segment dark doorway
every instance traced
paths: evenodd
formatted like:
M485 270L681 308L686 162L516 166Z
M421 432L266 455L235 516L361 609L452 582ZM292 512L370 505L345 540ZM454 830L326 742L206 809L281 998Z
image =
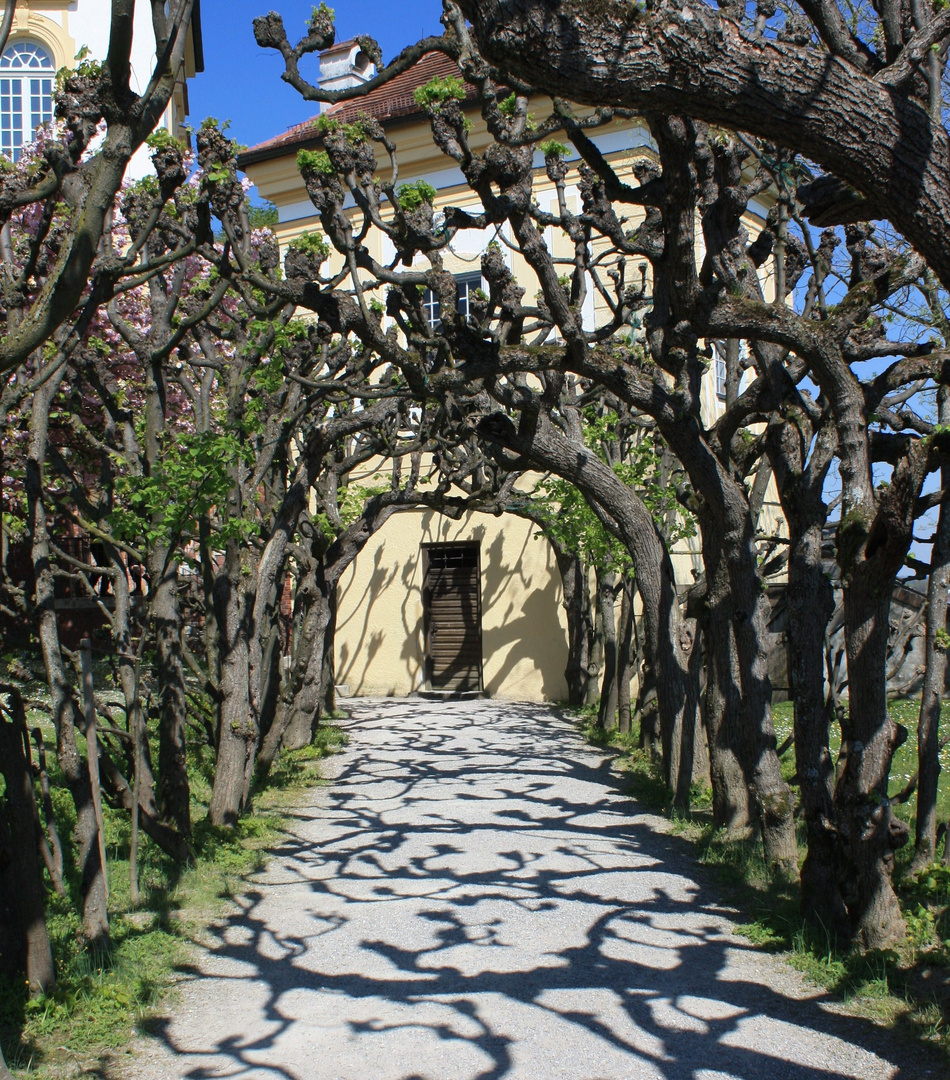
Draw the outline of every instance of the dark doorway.
M430 689L457 692L476 692L482 690L481 619L479 546L470 542L423 546L424 574L424 596L427 682Z

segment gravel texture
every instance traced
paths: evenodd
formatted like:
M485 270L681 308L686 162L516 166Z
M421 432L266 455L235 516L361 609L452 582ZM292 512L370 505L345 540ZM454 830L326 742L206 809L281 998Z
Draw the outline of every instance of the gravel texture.
M947 1077L946 1067L872 1022L843 1015L778 958L757 951L731 931L733 914L658 819L639 812L602 755L586 746L566 721L544 706L491 701L443 702L392 700L350 702L349 748L330 762L334 783L307 796L289 840L212 934L155 1038L137 1045L121 1072L130 1080L229 1077L269 1080L785 1080Z

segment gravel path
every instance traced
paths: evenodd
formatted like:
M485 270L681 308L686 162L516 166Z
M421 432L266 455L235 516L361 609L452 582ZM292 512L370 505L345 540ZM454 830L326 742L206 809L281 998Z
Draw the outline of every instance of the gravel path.
M225 1077L276 1080L782 1080L946 1077L947 1072L870 1022L841 1015L778 959L757 952L731 932L731 916L676 842L624 795L603 757L583 744L568 723L543 706L484 701L441 703L412 700L363 701L352 704L349 749L332 763L337 780L303 807L293 836L214 933L157 1039L142 1046L121 1075L138 1080Z

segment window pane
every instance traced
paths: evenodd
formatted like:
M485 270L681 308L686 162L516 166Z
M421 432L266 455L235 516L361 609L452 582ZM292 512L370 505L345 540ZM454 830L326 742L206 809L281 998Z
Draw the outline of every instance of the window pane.
M457 308L460 314L466 317L470 315L470 305L472 294L481 287L482 281L481 272L458 275L456 279L458 292L458 303Z
M430 289L426 289L423 296L423 309L430 328L435 328L441 319L441 310L440 303L434 293Z
M720 399L725 400L727 395L726 389L727 379L727 367L725 359L721 358L717 355L715 362L716 394Z
M43 124L49 122L52 118L52 104L51 100L52 80L48 79L32 78L30 82L31 124L29 135L30 139L34 138L37 129Z

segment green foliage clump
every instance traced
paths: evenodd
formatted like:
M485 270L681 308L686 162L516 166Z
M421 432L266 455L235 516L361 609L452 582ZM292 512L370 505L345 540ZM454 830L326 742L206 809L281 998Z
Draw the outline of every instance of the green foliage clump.
M301 172L308 172L330 176L334 175L335 170L326 151L316 151L300 150L297 155L297 165Z
M351 484L344 491L338 502L338 510L339 525L334 524L325 510L316 513L312 519L328 540L333 540L346 528L359 518L368 500L389 490L388 484L374 486L368 485Z
M420 107L435 107L451 100L465 101L465 90L462 80L454 76L439 77L437 76L428 83L415 89L413 95L416 102Z
M158 178L153 175L147 175L129 185L128 193L134 196L137 195L153 198L159 194L159 189Z
M547 513L543 531L580 557L588 565L602 571L613 571L628 577L634 571L627 548L606 530L575 486L568 481L549 477L539 485L536 493L546 506ZM656 520L663 522L672 541L694 535L695 525L678 504L675 493L669 485L661 485L659 478L661 451L653 435L649 433L634 441L626 441L619 461L613 460L612 469L626 485L636 490ZM589 405L583 412L585 444L604 461L608 460L605 448L619 439L617 414Z
M56 92L60 94L68 80L75 78L96 80L102 75L102 63L90 57L88 46L83 45L76 54L74 58L77 62L76 67L72 68L64 66L56 72L55 81Z
M158 128L147 137L146 144L151 150L158 151L166 149L170 147L184 153L187 148L181 140L177 139L165 128Z
M513 92L506 98L499 102L499 111L504 115L510 117L514 116L516 105L516 94Z
M306 231L290 241L288 247L293 250L298 251L321 262L329 258L331 250L323 235L316 232Z
M346 124L325 114L321 114L317 119L316 126L319 132L324 136L341 132L350 142L361 142L366 140L367 136L363 120L359 118L350 124Z
M403 211L412 212L418 210L424 203L433 204L437 193L435 188L423 180L401 185L396 193L399 206Z
M571 149L567 145L556 140L548 140L542 142L539 147L545 158L554 157L565 157L569 155Z
M116 538L131 543L170 543L197 530L197 519L225 504L232 485L230 471L239 461L247 461L249 451L236 432L173 433L166 441L159 465L147 476L120 476L116 482L116 506L107 517ZM253 525L245 519L228 515L219 530L220 539L247 538L253 530Z
M576 487L568 481L551 477L540 484L535 494L545 502L545 525L537 535L548 535L563 547L579 556L585 564L603 571L614 571L623 575L630 575L633 571L629 553L617 539L607 532Z
M264 200L258 205L253 205L248 208L249 223L253 229L272 228L278 224L279 219L277 206L270 201Z

